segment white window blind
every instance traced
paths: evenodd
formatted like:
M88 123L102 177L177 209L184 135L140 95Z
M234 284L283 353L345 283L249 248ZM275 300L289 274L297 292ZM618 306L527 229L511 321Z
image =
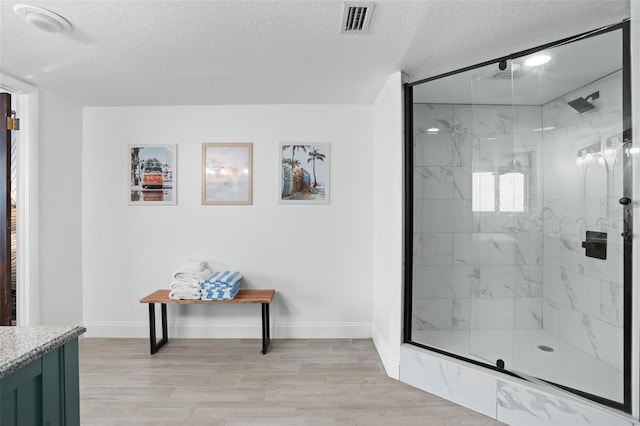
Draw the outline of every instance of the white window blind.
M472 172L472 211L477 212L495 212L495 177L493 172Z
M524 190L525 176L521 173L516 172L512 173L507 173L500 175L499 182L499 212L524 212Z

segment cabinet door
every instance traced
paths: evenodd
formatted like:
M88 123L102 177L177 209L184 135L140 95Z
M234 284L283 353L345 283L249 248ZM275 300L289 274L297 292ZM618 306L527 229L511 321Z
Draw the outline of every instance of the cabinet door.
M0 380L0 424L4 426L41 426L43 423L42 408L42 401L43 397L42 388L42 359L39 359Z
M78 340L73 340L16 371L0 380L0 426L80 426L79 396L78 349Z

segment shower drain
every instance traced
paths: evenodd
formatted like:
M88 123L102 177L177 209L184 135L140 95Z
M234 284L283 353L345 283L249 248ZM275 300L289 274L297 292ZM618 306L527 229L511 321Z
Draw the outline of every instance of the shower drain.
M539 345L538 348L539 349L546 352L552 352L555 350L552 347L544 345Z

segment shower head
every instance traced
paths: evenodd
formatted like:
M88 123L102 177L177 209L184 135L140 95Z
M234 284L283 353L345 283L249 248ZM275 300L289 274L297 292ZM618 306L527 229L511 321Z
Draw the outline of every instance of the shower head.
M588 100L594 100L599 98L599 91L596 91L585 98L581 97L568 102L569 105L573 108L579 113L583 113L591 110L596 107Z
M580 97L581 98L578 98L568 102L569 105L573 108L579 113L583 113L591 110L595 108L595 106L584 98Z

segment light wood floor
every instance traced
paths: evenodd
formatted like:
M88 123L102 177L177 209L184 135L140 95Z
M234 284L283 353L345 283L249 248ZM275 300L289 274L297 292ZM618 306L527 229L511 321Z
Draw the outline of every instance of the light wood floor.
M500 423L484 416L389 378L384 371L371 339L274 339L267 355L259 353L260 340L256 339L173 339L155 355L149 355L149 342L145 339L114 339L80 338L80 385L82 425L222 425L231 426L308 425L312 426L375 425L447 425L496 425Z

